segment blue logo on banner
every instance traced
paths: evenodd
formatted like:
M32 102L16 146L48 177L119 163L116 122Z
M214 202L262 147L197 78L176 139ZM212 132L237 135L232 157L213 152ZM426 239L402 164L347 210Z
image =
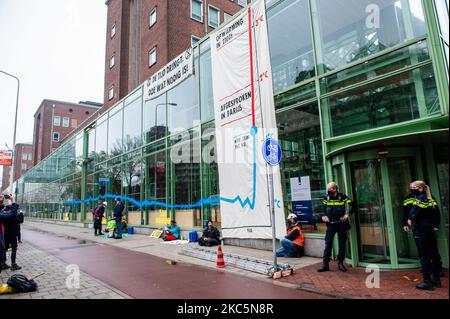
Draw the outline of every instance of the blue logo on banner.
M275 140L271 138L267 138L264 142L263 147L263 154L266 161L269 165L274 166L278 165L281 161L282 157L282 149L279 143Z

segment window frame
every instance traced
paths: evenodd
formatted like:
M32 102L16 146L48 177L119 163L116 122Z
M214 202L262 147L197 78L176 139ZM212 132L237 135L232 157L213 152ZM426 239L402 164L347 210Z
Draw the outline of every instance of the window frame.
M221 23L220 18L220 9L212 5L208 4L208 26L214 29L218 28L219 27ZM217 10L217 15L218 19L217 26L215 26L211 25L210 20L210 10L211 8L215 10Z
M203 9L204 4L202 0L191 0L190 3L190 15L191 19L192 19L199 22L203 23L204 21L204 7ZM197 2L201 4L201 10L200 8L201 13L200 16L200 20L194 17L193 14L193 3L196 2Z
M114 23L111 27L110 33L110 37L111 39L114 38L114 37L116 33L116 22L114 22Z
M237 0L237 2L236 0L237 4L241 6L241 7L245 7L247 5L247 1L245 0ZM242 2L245 2L245 4L240 3Z
M233 15L228 13L224 11L223 13L224 17L223 18L223 22L226 22L230 20L231 18L232 20ZM228 16L228 19L225 17Z
M156 6L150 11L149 16L149 28L153 27L157 22L157 6ZM155 19L153 23L152 22L152 18L153 14L155 15Z
M62 126L65 127L69 127L70 125L70 118L68 117L63 117ZM65 121L67 120L67 125L65 125Z
M108 93L108 99L109 101L113 99L114 99L115 92L114 91L114 85L113 85L109 88Z
M150 50L148 54L148 58L149 68L150 68L156 64L157 62L157 48L156 46L154 47ZM156 54L155 55L155 59L153 63L151 61L152 53Z
M53 116L53 126L59 126L57 127L61 126L61 116Z
M114 52L110 59L109 68L112 69L115 65L115 54Z
M60 133L58 132L53 132L52 135L52 142L59 142L60 140ZM57 139L55 139L55 136L57 136Z
M191 47L193 47L199 43L201 39L201 38L194 35L191 35ZM197 42L194 44L193 41L195 38Z

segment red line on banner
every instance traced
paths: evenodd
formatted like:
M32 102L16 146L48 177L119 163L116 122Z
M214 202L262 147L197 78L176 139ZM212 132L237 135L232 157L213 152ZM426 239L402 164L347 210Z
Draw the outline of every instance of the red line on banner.
M228 98L245 89L249 87L251 84L248 85L242 88L227 96L226 96L220 100L218 101L220 102L227 98Z
M251 95L252 111L252 126L255 126L256 121L255 120L255 111L254 84L254 80L253 59L253 51L252 30L251 9L249 6L248 10L249 30L249 37L250 57L250 61L251 81L251 89L252 97Z
M235 122L241 120L250 116L252 116L252 114L248 114L248 115L242 117L226 123L222 124L221 127L223 127L230 124Z

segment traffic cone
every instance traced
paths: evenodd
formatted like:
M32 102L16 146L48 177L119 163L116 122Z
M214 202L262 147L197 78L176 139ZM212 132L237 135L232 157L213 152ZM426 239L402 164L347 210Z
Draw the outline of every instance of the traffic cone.
M224 258L222 250L221 245L218 246L217 263L217 267L219 268L223 268L225 267Z

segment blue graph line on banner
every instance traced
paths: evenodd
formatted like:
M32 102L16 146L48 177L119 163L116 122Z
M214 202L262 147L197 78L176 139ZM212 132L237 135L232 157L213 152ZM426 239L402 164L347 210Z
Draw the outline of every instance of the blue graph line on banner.
M251 210L255 209L256 197L256 137L258 130L256 126L253 126L250 132L253 138L253 193L251 201L248 197L244 200L238 195L234 198L216 197L200 200L196 203L192 204L170 204L163 202L146 200L142 202L130 197L112 194L101 195L94 198L90 197L84 200L79 200L65 201L64 204L71 205L86 203L111 198L118 198L122 201L127 201L140 208L148 206L153 206L164 207L167 209L188 209L201 207L203 205L208 205L217 204L221 201L233 204L237 202L244 208L248 205Z

